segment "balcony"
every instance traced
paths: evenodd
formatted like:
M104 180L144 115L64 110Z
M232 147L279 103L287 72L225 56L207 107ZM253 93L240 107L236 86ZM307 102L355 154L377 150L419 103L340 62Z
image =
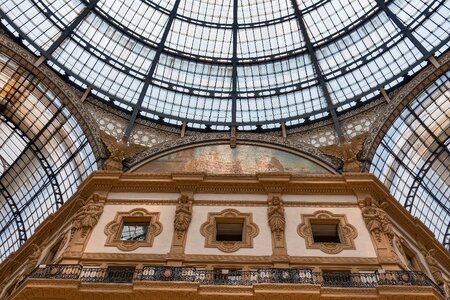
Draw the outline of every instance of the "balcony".
M121 293L148 290L150 295L156 295L150 292L156 288L160 293L163 289L170 294L180 290L187 294L205 295L219 290L226 294L228 290L231 294L241 293L248 296L270 289L270 293L282 292L280 299L286 299L282 296L287 290L302 294L312 299L320 299L324 293L329 297L332 293L343 293L354 298L376 297L381 299L380 295L386 295L390 300L393 294L399 294L410 299L444 299L444 291L422 272L390 271L371 273L313 272L307 269L260 269L253 271L203 270L189 267L146 266L141 269L126 267L96 268L77 265L47 265L38 267L34 270L19 283L18 293L28 285L36 287L45 282L44 286L58 287L58 282L66 281L65 288L73 284L72 288L80 289L81 286L85 292L100 286L102 291L120 290Z

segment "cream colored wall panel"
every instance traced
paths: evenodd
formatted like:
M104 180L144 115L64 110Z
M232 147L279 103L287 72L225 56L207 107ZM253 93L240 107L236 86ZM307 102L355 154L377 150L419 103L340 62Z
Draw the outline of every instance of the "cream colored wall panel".
M112 192L108 194L107 199L110 200L177 200L181 194L177 193L136 193L130 192Z
M285 209L286 225L286 243L288 255L293 256L313 256L336 257L377 257L368 231L362 217L361 210L357 207L340 208L332 207L324 207L320 208L314 207L290 207ZM335 214L345 214L347 218L348 224L354 226L357 231L358 235L354 241L356 250L352 250L346 249L337 254L327 254L318 249L307 249L305 241L297 232L297 228L301 221L300 214L312 214L319 210L325 210Z
M109 205L105 205L103 213L94 229L90 238L87 244L85 252L90 253L136 253L143 254L147 253L158 254L165 254L169 252L172 238L173 228L173 223L175 212L175 206L169 205L158 206L156 205ZM145 209L149 212L160 212L159 221L162 225L162 232L154 238L153 247L141 247L132 251L120 251L117 247L111 246L106 247L105 245L107 238L104 232L106 225L110 222L114 220L117 212L127 212L137 208L141 208Z
M194 195L194 199L197 200L201 200L222 201L263 201L267 201L268 196L265 194L214 194L200 193Z
M185 252L187 254L223 255L272 255L272 250L271 235L267 219L267 207L240 207L218 206L193 206L193 216L192 221L188 230ZM222 251L216 248L205 248L205 237L200 232L201 225L207 221L209 211L210 212L218 213L229 208L235 209L242 213L252 213L253 223L256 223L259 229L259 234L253 239L253 248L242 248L234 252L228 253Z
M357 199L356 196L352 195L282 195L282 199L285 201L293 201L313 203L331 203L329 202L338 203L357 203Z

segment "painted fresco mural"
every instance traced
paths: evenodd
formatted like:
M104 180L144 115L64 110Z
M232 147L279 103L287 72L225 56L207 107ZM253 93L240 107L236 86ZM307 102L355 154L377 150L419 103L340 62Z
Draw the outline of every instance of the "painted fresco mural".
M330 172L323 167L314 162L302 157L286 152L274 149L257 146L247 145L239 145L235 148L232 148L228 145L211 145L187 149L167 155L149 162L138 168L133 172L171 173L188 172L203 172L213 174L251 174L261 172L285 172L315 174L326 174Z

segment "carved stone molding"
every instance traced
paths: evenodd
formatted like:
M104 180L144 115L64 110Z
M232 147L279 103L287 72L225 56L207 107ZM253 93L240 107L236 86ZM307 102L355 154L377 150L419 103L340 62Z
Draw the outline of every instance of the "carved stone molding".
M200 232L205 238L205 247L210 248L217 248L224 252L234 252L242 248L253 248L253 238L259 234L259 229L252 219L252 213L242 213L234 209L227 209L217 213L208 213L208 218L206 222L201 225ZM225 219L238 220L243 222L243 226L242 241L216 241L216 221L220 218Z
M393 230L393 226L388 214L384 210L390 205L386 202L379 203L370 197L366 197L365 199L359 202L364 220L367 228L370 233L379 260L382 265L393 265L398 269L402 264L397 255L394 249L394 238L395 234Z
M97 223L103 211L103 205L105 204L99 202L99 194L94 194L90 200L78 211L73 219L71 230L71 240L74 239L76 233L79 232L82 239L84 239Z
M192 217L192 205L193 199L186 195L181 195L178 201L176 208L174 223L174 227L176 234L179 239L185 234L190 224Z
M176 258L177 255L184 255L184 252L187 235L187 231L191 222L192 216L193 197L193 193L184 191L178 199L178 204L177 202L174 223L174 229L170 253L171 258L177 259Z
M396 234L394 239L394 243L397 249L396 255L399 259L399 262L405 270L427 272L416 252L411 249L413 249L408 243L405 238Z
M103 212L104 203L103 198L101 202L99 194L95 193L89 199L84 202L81 198L77 199L83 204L75 215L72 220L72 224L70 229L70 233L69 244L64 253L63 258L71 257L74 258L79 258L84 250L85 246L90 234L97 223L100 217Z
M369 197L367 197L364 201L362 209L362 214L365 222L368 229L375 237L378 242L382 242L382 234L386 235L388 239L390 244L392 244L394 233L392 224L388 216L384 210L376 205L374 200ZM384 207L388 204L386 203L381 207Z
M301 223L298 227L297 231L299 235L305 239L307 249L318 249L329 254L337 254L344 250L348 250L355 249L354 240L358 234L354 226L349 224L345 215L343 214L334 214L328 211L321 210L314 213L315 214L301 215ZM339 229L338 229L340 241L339 243L334 243L322 242L318 243L314 242L312 228L312 224L339 224Z
M212 255L190 254L186 254L181 258L185 263L192 264L204 263L213 264L228 264L232 263L242 265L240 266L249 265L271 266L277 257L273 256L232 255ZM321 256L286 256L287 261L294 265L339 265L344 267L349 265L360 266L365 270L369 264L374 268L380 267L377 258L357 257L347 257L331 256L327 257ZM156 263L164 265L167 261L167 254L156 254L150 253L146 254L128 253L84 253L83 258L90 262L95 261L103 262L108 261L114 262L119 260L125 262L134 262L139 261L147 263Z
M107 235L107 240L104 246L114 246L123 251L131 251L141 247L151 247L153 244L154 238L161 233L163 227L159 220L159 212L153 212L151 213L142 208L137 208L127 212L118 212L115 217L115 219L107 224L103 232ZM121 240L120 238L121 232L124 222L148 222L149 224L146 236L144 240Z
M285 230L285 225L286 221L285 220L283 203L279 196L273 196L268 202L268 220L269 226L272 232L275 236L275 240L281 241Z
M25 265L22 273L24 276L28 275L36 266L38 264L40 256L41 256L42 252L46 245L42 245L40 246L32 243L31 248L31 252Z
M283 256L287 255L286 243L285 234L285 229L286 223L285 216L284 203L281 198L281 194L275 193L277 194L269 194L267 211L268 217L268 221L271 232L273 251L273 255Z

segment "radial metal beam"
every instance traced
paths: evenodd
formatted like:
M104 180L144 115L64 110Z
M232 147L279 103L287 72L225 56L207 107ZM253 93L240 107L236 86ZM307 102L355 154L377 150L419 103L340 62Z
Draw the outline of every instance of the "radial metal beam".
M446 249L450 251L450 222L447 226L447 229L443 239L443 244Z
M51 183L55 196L56 201L56 205L58 206L63 204L62 193L60 189L60 185L57 180L55 173L52 168L46 157L35 143L39 140L40 136L44 133L53 122L56 118L60 112L59 110L40 130L32 139L30 139L21 133L22 137L26 137L28 141L23 150L17 157L13 163L8 167L0 177L0 180L16 165L27 150L30 150L38 159L40 163ZM56 128L56 132L62 128L62 124L58 124L60 125ZM10 119L6 117L6 115L5 118Z
M238 62L237 53L237 48L238 26L238 0L233 0L233 12L232 43L232 86L231 99L232 103L231 108L231 125L235 127L237 119L236 117L237 113L237 66Z
M383 0L376 0L376 1L378 5L386 14L400 30L402 34L406 36L413 44L422 54L423 56L428 58L428 57L432 56L432 52L431 54L414 36L409 28L405 25L403 23L389 8Z
M433 139L439 146L440 147L450 156L450 151L446 146L438 137L424 122L419 116L416 112L417 111L412 110L408 105L406 108L414 117L419 123Z
M422 186L423 188L438 205L449 215L450 215L450 210L441 200L437 198L431 190L426 186ZM404 159L400 158L396 153L391 152L390 153L394 158L396 162L400 165L412 175L415 176L415 174L403 160ZM383 142L383 143L380 144L383 145L386 149L390 149L390 147ZM406 205L406 201L405 200L404 206Z
M96 6L99 0L91 0L87 6L85 8L72 22L68 27L66 27L62 33L57 39L47 50L43 51L42 52L42 53L47 59L51 57L52 54L61 44L75 29Z
M304 21L302 13L299 8L296 0L291 0L292 5L300 28L301 33L305 41L307 51L313 65L316 74L318 79L319 84L324 96L330 113L333 121L334 127L339 139L339 143L341 142L343 137L344 137L342 129L337 116L336 111L323 74L319 63L312 43L307 30L306 25Z
M447 153L447 156L450 157L450 150L446 146L435 134L423 121L416 112L408 106L406 108L409 112L419 123L425 130L429 136L433 137L433 142L438 145L436 149L432 152L427 160L416 175L405 202L405 208L411 211L419 186L421 186L424 177L431 167L433 163L437 160L442 153ZM433 199L436 196L432 195ZM450 214L450 212L448 210L447 212Z
M128 141L138 115L142 107L142 104L148 89L152 81L155 70L159 60L161 54L164 48L164 45L167 39L172 24L175 18L181 0L176 0L172 9L169 15L167 23L160 41L157 48L156 53L153 59L150 67L145 79L144 84L136 104L134 107L132 114L125 131L124 137Z
M415 176L413 183L412 183L405 201L404 207L410 212L411 212L419 187L421 186L425 176L430 169L433 164L439 157L443 152L445 152L443 148L437 147L430 155L430 156L427 160L422 166ZM448 213L450 214L449 210Z
M0 180L0 191L3 196L6 200L6 201L12 212L17 226L17 230L19 235L19 239L22 245L27 239L26 230L20 211L15 203L13 198L9 192L7 190L3 183Z

